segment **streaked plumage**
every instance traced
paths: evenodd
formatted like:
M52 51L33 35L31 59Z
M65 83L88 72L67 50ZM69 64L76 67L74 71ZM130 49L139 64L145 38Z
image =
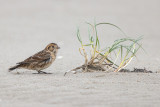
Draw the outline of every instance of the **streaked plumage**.
M31 70L35 70L39 73L47 73L40 70L42 70L48 68L53 62L56 58L56 57L58 50L59 49L60 49L57 44L53 43L49 43L51 44L47 45L45 49L39 52L23 61L18 63L17 64L16 66L9 68L9 71L11 71L18 68L23 68Z

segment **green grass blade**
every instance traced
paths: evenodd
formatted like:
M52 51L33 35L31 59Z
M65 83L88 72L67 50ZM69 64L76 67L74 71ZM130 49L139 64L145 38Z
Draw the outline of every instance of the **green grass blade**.
M96 25L96 26L103 25L104 25L104 24L113 26L120 30L123 34L127 37L127 36L121 28L111 23L99 23L97 24Z
M80 43L82 44L82 40L80 34L79 27L77 30L77 37Z

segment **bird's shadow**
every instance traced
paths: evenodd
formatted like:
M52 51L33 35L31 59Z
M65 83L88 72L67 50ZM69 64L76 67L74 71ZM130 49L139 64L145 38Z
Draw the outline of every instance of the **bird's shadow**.
M22 72L14 72L11 74L18 75L22 75L27 74L25 75L29 74L30 75L34 74L37 75L35 74L40 75L50 75L54 73L46 73L48 72L42 73L34 73Z

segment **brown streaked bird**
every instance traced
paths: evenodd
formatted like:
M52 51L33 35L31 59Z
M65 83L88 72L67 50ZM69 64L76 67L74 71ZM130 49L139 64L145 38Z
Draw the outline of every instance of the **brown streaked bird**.
M45 49L37 53L32 56L21 62L17 63L17 65L10 68L9 67L9 72L18 68L22 68L31 70L35 70L39 73L37 74L44 73L42 74L47 74L46 72L40 71L47 68L53 63L56 58L57 53L60 48L56 43L49 43L51 44L47 45Z

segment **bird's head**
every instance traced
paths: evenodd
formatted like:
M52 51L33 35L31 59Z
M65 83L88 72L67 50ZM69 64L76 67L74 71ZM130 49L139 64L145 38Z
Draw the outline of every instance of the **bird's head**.
M46 46L45 50L52 52L57 52L59 48L60 50L60 47L55 43L51 43Z

